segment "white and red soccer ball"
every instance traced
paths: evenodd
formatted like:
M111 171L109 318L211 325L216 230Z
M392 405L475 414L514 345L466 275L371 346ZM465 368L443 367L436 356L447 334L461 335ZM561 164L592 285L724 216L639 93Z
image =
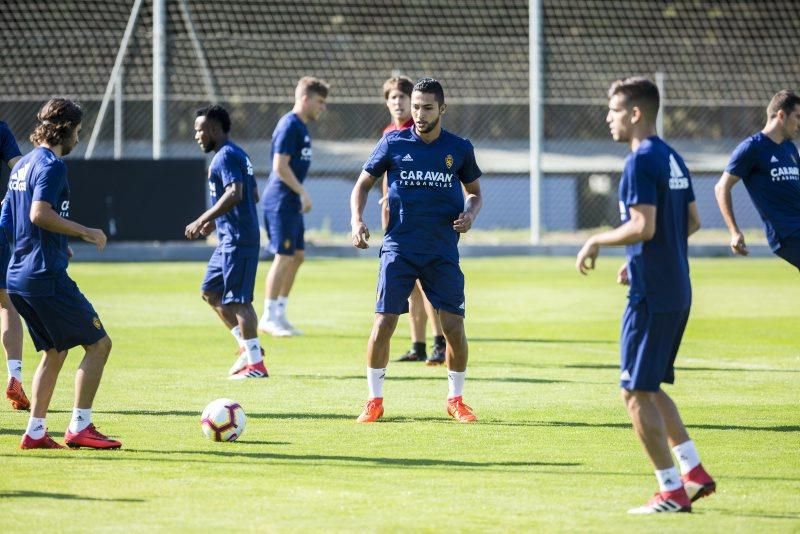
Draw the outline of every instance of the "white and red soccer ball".
M206 437L214 441L234 441L240 437L244 431L246 422L245 412L239 403L229 399L221 398L213 401L206 406L202 413L201 420L202 430Z

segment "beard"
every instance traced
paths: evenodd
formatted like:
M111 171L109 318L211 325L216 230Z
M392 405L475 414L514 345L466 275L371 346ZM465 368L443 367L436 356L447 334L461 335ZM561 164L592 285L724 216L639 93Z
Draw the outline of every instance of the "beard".
M428 122L428 123L425 129L421 129L417 127L418 132L424 134L429 133L435 129L439 123L440 121L440 117L437 117L434 121Z

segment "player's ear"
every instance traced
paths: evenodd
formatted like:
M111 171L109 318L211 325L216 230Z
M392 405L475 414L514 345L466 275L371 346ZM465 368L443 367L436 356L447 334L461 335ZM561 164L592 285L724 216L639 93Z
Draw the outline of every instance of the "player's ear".
M440 105L440 115L442 115L446 112L447 106L448 105L444 103Z
M633 106L630 111L631 120L631 124L636 124L640 122L643 118L643 116L641 108L637 106Z

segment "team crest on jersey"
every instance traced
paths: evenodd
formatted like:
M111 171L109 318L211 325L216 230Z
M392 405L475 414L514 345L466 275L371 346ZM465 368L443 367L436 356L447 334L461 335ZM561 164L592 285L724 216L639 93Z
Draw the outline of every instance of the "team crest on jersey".
M102 324L98 317L95 316L92 321L93 326L98 330L99 330L102 328Z
M452 166L454 162L454 159L452 155L448 154L445 158L445 164L448 169L450 169Z

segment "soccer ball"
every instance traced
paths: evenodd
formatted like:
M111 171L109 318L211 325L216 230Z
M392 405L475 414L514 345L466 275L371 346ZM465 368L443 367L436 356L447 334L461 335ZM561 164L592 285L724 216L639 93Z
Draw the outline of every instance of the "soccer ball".
M206 437L214 441L234 441L240 437L244 431L246 422L246 417L243 409L238 403L229 399L221 398L213 401L206 406L202 413L201 420L202 430Z

